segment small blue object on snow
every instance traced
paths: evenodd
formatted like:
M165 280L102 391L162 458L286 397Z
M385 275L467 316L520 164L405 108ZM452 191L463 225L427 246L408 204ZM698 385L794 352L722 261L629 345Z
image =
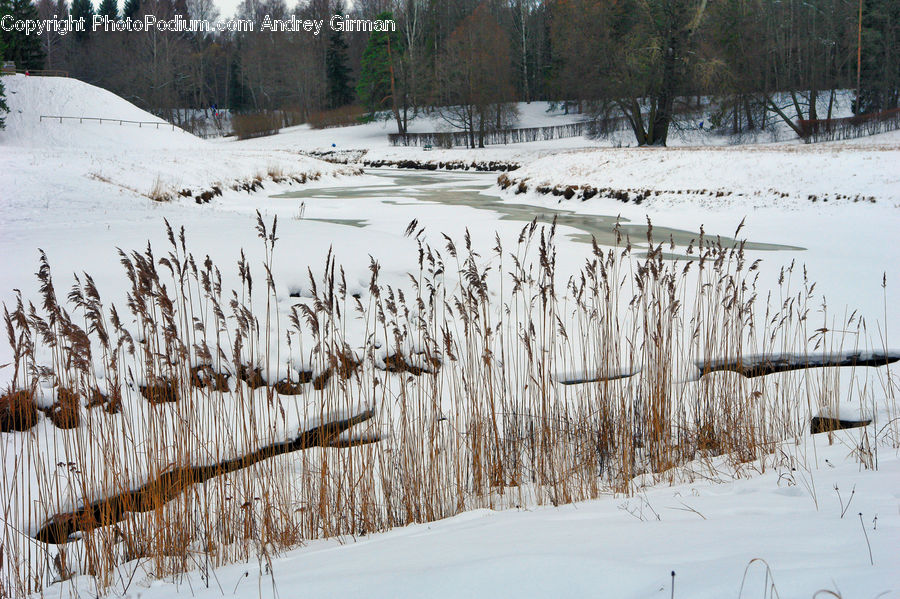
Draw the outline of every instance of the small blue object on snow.
M333 143L331 145L333 148L337 146L335 145L337 144Z

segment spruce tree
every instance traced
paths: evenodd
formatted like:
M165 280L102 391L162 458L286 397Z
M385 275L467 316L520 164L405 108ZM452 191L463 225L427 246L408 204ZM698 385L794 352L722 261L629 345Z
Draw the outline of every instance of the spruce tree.
M867 0L863 11L861 56L862 60L860 105L856 110L856 114L882 111L900 107L900 31L900 3L895 0Z
M140 0L126 0L123 7L123 17L128 18L135 19L138 17L140 9Z
M241 80L241 74L240 59L237 55L230 64L229 71L228 86L227 90L228 100L228 106L231 111L237 113L243 112L250 107L250 94Z
M7 56L9 56L7 49L9 43L8 39L12 36L13 32L7 32L2 28L0 28L0 54ZM12 5L11 0L0 0L0 19L12 14Z
M109 18L110 20L114 20L118 19L118 11L117 0L102 0L98 8L97 14Z
M77 20L83 18L85 23L85 31L75 31L75 39L79 41L84 41L88 36L91 29L91 25L94 12L91 0L73 0L71 7L71 14L72 18Z
M341 31L331 30L326 55L326 73L328 84L328 100L331 108L337 108L351 103L354 97L350 84L350 70L347 55L348 45L344 39ZM336 15L343 15L343 6L339 1L334 11Z
M15 61L18 69L24 69L35 70L43 68L45 55L39 35L26 35L24 31L11 30L7 32L0 28L0 42L4 47L4 54L7 60ZM37 20L39 17L37 9L31 0L0 0L0 18L6 15L10 15L16 21Z

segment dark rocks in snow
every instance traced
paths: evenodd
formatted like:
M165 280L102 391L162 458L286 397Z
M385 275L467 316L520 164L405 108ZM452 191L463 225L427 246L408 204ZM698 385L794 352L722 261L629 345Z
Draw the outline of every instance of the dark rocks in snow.
M393 167L403 169L410 169L434 171L438 170L457 171L455 170L485 172L509 172L517 169L521 166L516 163L496 161L479 162L475 161L470 162L460 161L427 161L407 159L396 160L382 159L365 160L361 163L366 167L373 168Z
M304 385L312 381L313 377L312 371L299 371L296 381L286 378L279 381L274 385L275 392L282 395L301 395L304 391Z
M61 387L57 393L57 401L49 408L45 412L51 421L57 428L64 429L70 429L78 427L80 420L80 399L79 395L67 388Z
M311 381L315 390L323 390L331 377L336 374L343 380L349 379L356 371L361 366L361 362L348 352L329 355L329 359L330 365Z
M266 382L262 374L261 368L247 366L242 364L238 368L238 377L246 383L252 390L266 385Z
M400 353L396 353L385 357L385 364L384 371L394 373L408 373L417 376L424 374L431 374L436 373L439 369L442 363L438 359L433 357L424 359L431 367L423 367L412 364Z

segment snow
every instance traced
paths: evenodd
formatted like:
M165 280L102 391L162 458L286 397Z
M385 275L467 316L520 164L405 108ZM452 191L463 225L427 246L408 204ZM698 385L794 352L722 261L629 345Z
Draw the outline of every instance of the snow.
M11 307L15 289L38 304L37 250L46 250L60 296L74 283L72 273L92 272L105 301L123 305L126 290L116 249L166 248L163 219L186 231L189 250L222 266L224 289L241 288L234 265L242 250L257 269L265 255L254 228L257 209L269 223L277 214L279 238L273 268L282 319L294 303L309 300L308 266L318 278L329 253L346 269L349 293L366 293L371 258L383 265L382 281L402 286L416 266L417 244L402 232L415 217L436 245L443 231L459 240L467 230L486 256L496 235L512 249L523 223L491 208L491 202L537 215L566 209L576 216L604 215L696 232L730 235L744 218L748 239L790 247L748 251L749 261L761 257L760 289L774 289L782 266L803 262L828 308L813 307L815 323L832 323L858 308L867 326L858 348L888 348L900 323L894 292L900 273L895 236L900 227L900 135L896 132L861 140L807 146L796 142L718 147L598 148L599 143L578 138L479 150L391 148L385 136L394 129L390 121L338 129L291 128L267 139L202 141L172 128L40 120L40 114L159 121L122 99L76 80L17 76L3 78L11 111L0 139L1 300ZM844 377L838 415L876 414L876 423L866 428L787 441L763 462L746 463L736 472L719 462L700 462L672 475L636 480L633 494L556 507L536 506L527 489L507 490L506 511L476 510L449 519L361 537L318 540L270 560L225 566L207 574L201 567L175 579L153 580L140 561L121 564L114 592L131 597L292 596L296 589L315 596L345 596L363 587L370 596L562 596L669 597L672 569L676 572L674 597L764 596L767 564L779 596L809 596L825 588L849 597L899 597L900 465L896 439L884 439L884 423L896 413L858 404ZM500 192L494 174L370 172L324 163L302 153L332 148L360 151L370 158L517 162L525 165L509 177L528 182L528 193ZM584 202L535 193L542 184L659 191L639 205L597 196ZM258 436L283 438L320 417L314 395L285 400L286 416ZM580 268L590 247L574 238L579 229L560 225L559 263L563 273ZM569 122L580 116L546 112L545 104L520 105L523 126ZM48 588L47 596L89 595L96 589L87 575ZM197 406L197 419L228 413L221 427L240 426L232 404ZM57 431L43 418L34 434L46 436L63 456L71 432ZM224 194L201 205L174 192L207 190L220 185ZM273 366L275 374L312 366L283 346L295 361ZM252 194L229 187L258 177L265 187ZM567 363L560 380L594 375ZM274 175L320 177L306 183L272 181ZM171 193L171 201L158 203L148 197L155 186ZM439 130L437 119L419 119L412 130ZM140 423L140 398L133 396L125 409ZM263 393L246 391L256 409L262 410ZM346 336L358 341L363 325L353 322ZM9 368L0 368L0 388L11 382ZM2 345L0 365L11 361L10 348ZM877 468L866 450L874 437ZM872 378L886 378L891 369L879 368ZM869 384L868 374L859 373L858 385ZM883 396L877 404L891 405L894 396ZM374 359L383 366L386 347Z
M392 114L381 114L377 119L368 123L352 126L317 129L304 125L282 129L277 138L258 138L244 143L251 147L267 148L274 145L305 150L332 150L332 143L339 149L360 149L391 148L387 136L397 132L397 126ZM571 112L567 116L561 109L553 108L548 102L533 102L516 104L519 115L516 127L538 127L568 124L585 120L587 116ZM436 113L421 113L417 115L409 114L408 133L452 131L453 127ZM230 143L231 139L220 139L218 143ZM415 148L420 154L423 148ZM584 143L583 138L578 145Z
M367 597L576 597L597 596L627 598L673 596L671 571L675 572L674 596L716 599L722 597L811 597L821 589L849 597L900 597L899 515L896 508L900 484L900 459L895 451L882 452L875 472L851 457L863 432L842 431L831 445L826 434L807 438L798 447L787 443L764 468L752 464L739 476L715 463L691 465L700 473L697 482L641 488L631 497L612 497L569 505L503 510L475 510L443 521L415 525L363 537L316 541L269 560L226 566L206 574L202 570L161 581L150 579L139 561L122 565L116 591L120 596L150 599L187 595L200 599L232 595L238 597L288 597L299 591L315 597L346 597L364 589ZM47 591L53 596L88 595L92 587L86 576L73 583L59 583Z
M900 145L871 148L849 147L839 141L824 144L791 146L768 145L745 147L707 148L702 147L605 149L566 152L534 161L510 175L514 182L526 182L531 189L540 186L588 186L618 190L648 190L653 194L643 201L654 207L672 208L683 206L686 198L699 209L752 211L757 208L769 206L784 210L800 210L808 202L883 202L896 209L900 203Z
M271 178L271 172L281 176L322 175L330 178L353 170L340 168L286 151L256 151L210 144L167 124L158 128L152 125L118 124L118 119L164 123L160 120L111 93L73 79L16 75L4 78L10 110L5 131L0 131L0 167L4 174L4 200L0 217L14 229L21 225L27 206L42 205L46 211L63 211L58 217L78 219L90 214L91 196L113 194L133 205L137 202L145 211L155 190L173 200L179 191L187 189L197 194L217 185L225 190L236 182ZM113 119L108 122L42 119L41 115ZM191 199L182 197L181 202L191 203ZM21 190L33 190L25 196Z

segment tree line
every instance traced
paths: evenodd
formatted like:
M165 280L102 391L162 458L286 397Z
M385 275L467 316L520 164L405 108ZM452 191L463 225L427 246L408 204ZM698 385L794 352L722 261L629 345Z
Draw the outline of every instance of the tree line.
M303 0L291 7L283 0L243 0L235 16L261 22L265 14L274 19L325 19L322 34L273 32L84 32L65 35L50 31L26 37L17 32L0 32L0 50L22 68L61 69L78 78L110 90L162 117L177 120L184 109L228 108L235 112L283 110L302 122L315 113L358 105L360 111L388 115L403 134L412 115L432 111L468 134L471 145L482 145L485 133L512 125L517 101L547 100L596 120L624 119L639 144L664 145L675 116L713 104L713 127L735 132L763 128L775 117L796 126L796 118L829 118L837 90L857 88L857 57L861 57L857 114L896 108L900 102L900 1L884 0L358 0L347 6L340 0ZM147 15L216 21L220 16L213 0L126 0L120 10L116 0L20 0L0 0L0 15L44 19L70 14L76 18L102 14L112 19ZM395 32L350 33L330 30L326 23L335 13L359 19L394 19Z

